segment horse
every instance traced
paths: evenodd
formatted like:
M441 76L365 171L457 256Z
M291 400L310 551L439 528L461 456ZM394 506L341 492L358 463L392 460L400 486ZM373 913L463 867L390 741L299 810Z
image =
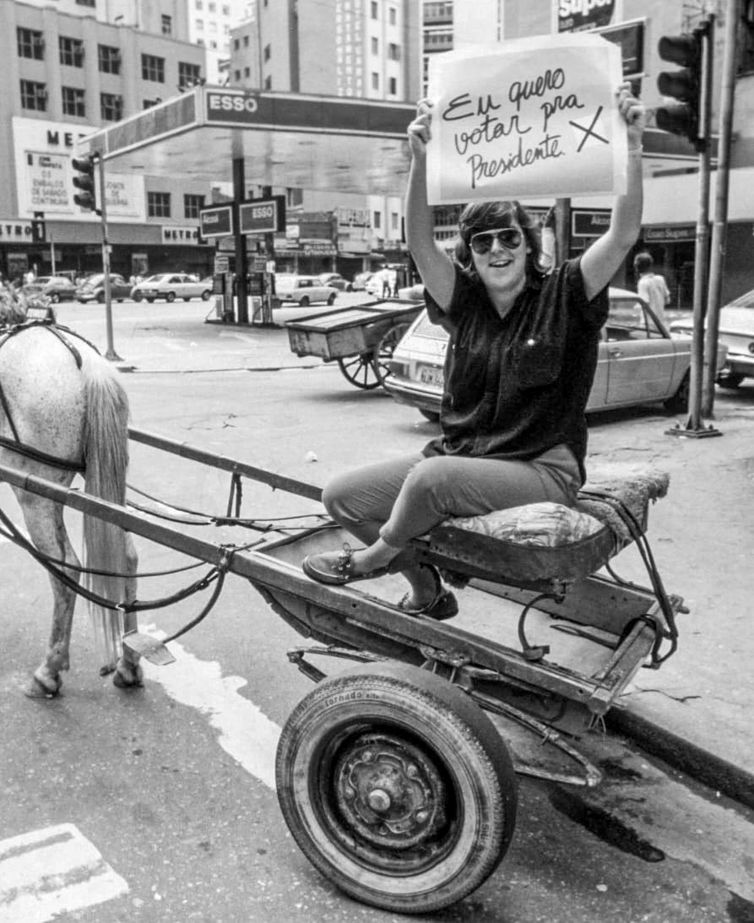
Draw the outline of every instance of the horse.
M51 323L24 322L27 306L22 297L5 288L0 291L0 335L0 464L69 487L78 472L83 474L86 493L121 505L125 500L128 453L129 400L115 370L93 345L74 333ZM61 672L68 670L72 620L82 568L67 531L62 505L24 489L11 487L21 509L30 540L40 554L51 559L72 580L72 585L49 572L53 598L52 630L44 657L23 690L35 699L57 697L62 687ZM135 601L137 556L132 537L122 529L93 516L83 515L84 570L88 592L117 605ZM102 659L101 676L112 672L115 685L126 688L143 685L138 655L122 646L122 634L136 628L136 614L125 609L111 608L89 602L97 652Z

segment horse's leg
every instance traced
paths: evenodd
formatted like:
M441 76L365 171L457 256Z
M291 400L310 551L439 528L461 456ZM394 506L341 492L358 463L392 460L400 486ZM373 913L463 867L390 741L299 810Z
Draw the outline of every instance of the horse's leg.
M62 684L60 673L69 669L69 651L73 613L77 594L50 574L50 580L53 596L53 609L51 633L45 658L33 675L24 692L31 697L50 697L58 694ZM80 562L70 542L64 521L62 506L51 501L17 489L16 494L19 501L30 538L37 549L43 554L78 567ZM80 577L77 570L70 570L70 575L77 583Z
M139 664L140 656L128 648L124 646L117 664L113 679L114 684L121 688L143 686L143 670ZM136 577L138 562L138 556L132 536L127 532L126 542L127 578L125 584L125 600L128 604L136 599L137 584ZM124 633L138 628L138 621L136 612L126 612L124 618Z

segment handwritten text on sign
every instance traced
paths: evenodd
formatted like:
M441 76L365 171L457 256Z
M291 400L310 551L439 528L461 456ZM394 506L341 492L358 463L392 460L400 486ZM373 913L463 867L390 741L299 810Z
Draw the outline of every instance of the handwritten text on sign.
M433 102L432 139L428 147L428 192L430 205L485 199L620 193L625 185L626 136L624 123L617 110L615 92L622 79L619 49L597 36L578 36L550 36L505 43L500 50L479 52L475 57L468 51L440 55L430 61L430 92Z

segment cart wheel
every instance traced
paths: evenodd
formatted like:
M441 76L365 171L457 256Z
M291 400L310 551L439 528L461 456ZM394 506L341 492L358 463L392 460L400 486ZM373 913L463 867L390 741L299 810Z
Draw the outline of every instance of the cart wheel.
M360 389L369 390L380 387L381 381L376 375L373 358L373 352L337 359L341 371L347 380Z
M374 351L373 356L373 360L375 371L381 385L390 372L388 364L398 343L402 338L410 326L410 323L404 322L397 324L388 330L382 337Z
M427 913L449 906L478 888L496 868L508 848L514 829L517 799L516 780L508 751L488 717L465 694L444 679L415 667L402 664L364 664L320 683L295 709L283 729L277 752L276 775L279 802L288 827L307 858L329 880L355 899L379 908L402 913Z

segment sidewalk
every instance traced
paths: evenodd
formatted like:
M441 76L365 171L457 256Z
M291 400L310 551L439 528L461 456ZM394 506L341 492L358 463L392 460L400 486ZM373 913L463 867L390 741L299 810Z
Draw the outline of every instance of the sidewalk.
M754 628L751 623L754 576L751 564L754 533L754 384L746 384L736 392L717 391L714 425L723 436L698 439L665 434L676 422L640 415L623 425L609 422L590 426L590 464L630 461L667 470L671 477L669 495L651 509L648 537L667 591L683 596L690 613L677 617L680 636L678 652L658 670L641 669L629 690L608 716L608 726L634 739L641 747L720 792L754 809L754 742L750 715L754 699ZM117 344L125 359L117 364L124 372L189 374L244 369L251 371L321 367L321 359L293 355L283 321L315 313L311 308L276 312L279 326L265 328L207 324L173 351L138 330ZM616 569L622 577L647 585L648 579L638 554L627 551L616 560Z

